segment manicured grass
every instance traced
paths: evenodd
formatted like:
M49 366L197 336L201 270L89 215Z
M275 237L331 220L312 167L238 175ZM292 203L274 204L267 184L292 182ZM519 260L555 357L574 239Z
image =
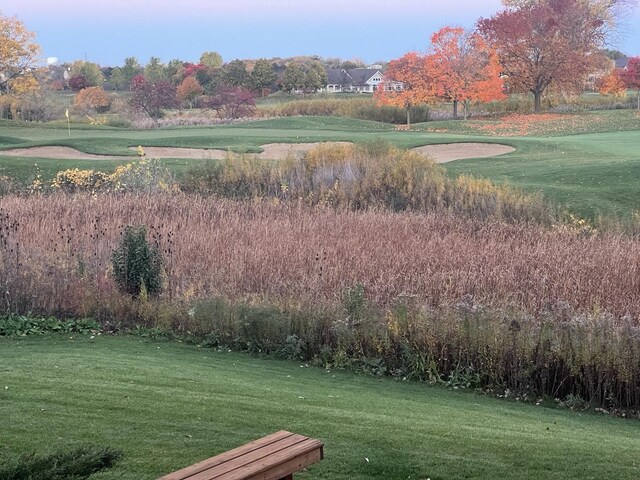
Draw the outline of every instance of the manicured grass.
M435 122L417 125L428 130L404 132L384 123L333 117L301 117L264 120L228 126L170 128L147 131L83 126L73 127L70 138L65 129L36 126L14 126L4 121L0 138L0 173L23 181L33 176L34 164L38 164L45 178L51 178L57 171L67 168L92 168L110 171L117 164L132 160L136 153L128 149L137 145L212 148L228 149L237 152L259 152L263 144L279 142L292 143L335 141L369 142L383 140L404 149L429 144L479 141L508 144L517 148L514 153L495 158L459 161L446 164L447 171L454 177L462 173L489 178L496 182L506 182L529 191L541 191L550 199L586 217L618 215L625 217L635 210L640 210L640 150L640 116L634 111L610 111L564 116L517 116L519 124L515 131L526 132L526 136L501 136L506 130L495 130L497 124L509 129L508 121L486 120ZM123 155L123 161L103 160L96 161L52 160L1 156L1 149L40 145L55 145L70 146L89 153ZM179 173L201 161L176 160L165 161Z
M135 337L49 336L0 340L0 453L43 450L89 442L123 449L125 458L111 470L97 475L95 479L151 479L282 428L325 440L326 459L298 476L302 479L484 479L507 478L530 479L636 479L640 474L640 424L636 421L551 409L416 384L307 367L298 363L268 360L174 343L154 343Z

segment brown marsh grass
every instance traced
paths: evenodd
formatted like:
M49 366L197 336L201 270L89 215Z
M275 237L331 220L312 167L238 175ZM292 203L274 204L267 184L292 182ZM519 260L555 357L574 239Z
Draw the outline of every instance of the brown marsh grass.
M5 279L14 269L33 281L28 308L38 312L45 305L73 303L64 286L79 279L89 285L101 279L102 288L111 288L109 279L110 257L125 224L146 224L167 259L167 293L173 298L204 298L219 295L232 299L253 298L294 299L329 305L339 300L343 290L362 283L369 299L378 306L390 305L399 296L411 296L430 306L452 305L469 296L476 303L497 308L513 308L535 315L561 304L583 312L605 311L617 317L630 316L636 323L640 317L640 241L616 234L585 235L568 228L548 228L534 225L485 222L443 214L390 213L383 210L355 211L273 204L266 201L239 202L182 195L143 195L101 196L63 195L20 197L8 196L0 199L5 224L18 223L4 234L3 267Z

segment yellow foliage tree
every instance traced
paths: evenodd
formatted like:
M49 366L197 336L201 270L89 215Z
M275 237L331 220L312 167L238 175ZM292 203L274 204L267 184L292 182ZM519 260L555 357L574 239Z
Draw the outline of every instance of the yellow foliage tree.
M23 23L14 17L5 17L0 14L0 94L5 93L12 93L11 88L19 87L24 89L26 80L18 81L18 78L35 77L35 68L40 52L40 46L34 42L35 34L27 30Z

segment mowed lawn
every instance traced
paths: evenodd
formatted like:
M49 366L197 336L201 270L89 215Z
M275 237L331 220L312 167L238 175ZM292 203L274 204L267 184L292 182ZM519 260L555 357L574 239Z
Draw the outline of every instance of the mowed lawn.
M527 123L534 134L514 137L488 134L497 122L490 120L436 122L417 125L418 131L397 131L392 125L368 121L331 117L301 117L272 119L227 126L169 128L146 131L84 126L73 127L70 137L65 129L39 126L11 126L6 122L0 129L0 173L24 181L34 175L36 162L45 180L60 170L75 167L108 170L137 158L129 148L137 145L208 148L219 148L241 153L255 153L261 151L260 146L269 143L299 143L333 141L349 141L361 143L383 140L401 148L410 148L429 144L467 142L486 142L507 144L516 148L516 152L498 157L455 161L444 165L451 176L466 174L488 178L497 183L505 182L530 192L542 192L551 201L567 207L582 216L590 217L615 215L625 217L640 209L640 116L631 110L572 115L558 129L556 120L545 123L544 116L537 125L535 115L527 116ZM54 145L69 146L91 153L123 156L123 160L60 160L11 157L2 156L2 149L40 145ZM165 163L179 174L205 160L166 159Z
M121 448L126 456L114 469L95 475L96 480L119 479L148 480L283 428L324 440L326 459L298 476L302 479L590 479L636 479L640 477L640 421L558 410L400 381L308 367L299 363L264 359L167 342L156 343L135 337L49 336L0 340L0 454L68 447L87 442Z

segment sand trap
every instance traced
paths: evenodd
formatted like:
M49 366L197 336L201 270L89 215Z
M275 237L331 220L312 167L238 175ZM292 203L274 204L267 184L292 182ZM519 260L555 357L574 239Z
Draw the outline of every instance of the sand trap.
M428 145L413 149L429 156L439 163L443 163L468 158L480 158L491 157L513 152L514 148L506 145L482 143L457 143L453 144L446 144ZM129 157L90 154L68 147L52 146L40 147L0 150L0 156L12 156L63 159L79 159L94 160L115 159L120 160L137 158ZM180 148L176 147L143 147L147 158L211 159L221 159L225 157L227 151L216 149ZM317 143L300 143L296 144L278 143L266 144L262 146L264 151L255 156L266 159L280 159L292 155L297 155L305 153L321 144ZM349 142L329 142L335 145L349 145ZM136 151L138 147L130 147L131 150Z
M257 156L261 158L276 159L284 158L290 155L296 155L305 153L320 145L326 144L331 145L351 145L351 142L317 142L315 143L294 143L296 144L278 143L266 144L261 146L264 151Z
M6 150L0 150L0 156L33 157L39 158L93 160L118 159L123 159L123 157L89 154L69 147L55 146L46 146L42 147L23 148Z
M168 158L191 159L223 159L227 153L225 150L215 149L186 148L176 147L143 147L146 157L151 158ZM131 150L137 151L137 147L130 147Z
M481 158L492 157L509 153L516 151L513 147L505 145L484 143L455 143L453 144L441 144L429 145L415 148L414 150L427 155L432 158L438 163L443 163L470 158Z

